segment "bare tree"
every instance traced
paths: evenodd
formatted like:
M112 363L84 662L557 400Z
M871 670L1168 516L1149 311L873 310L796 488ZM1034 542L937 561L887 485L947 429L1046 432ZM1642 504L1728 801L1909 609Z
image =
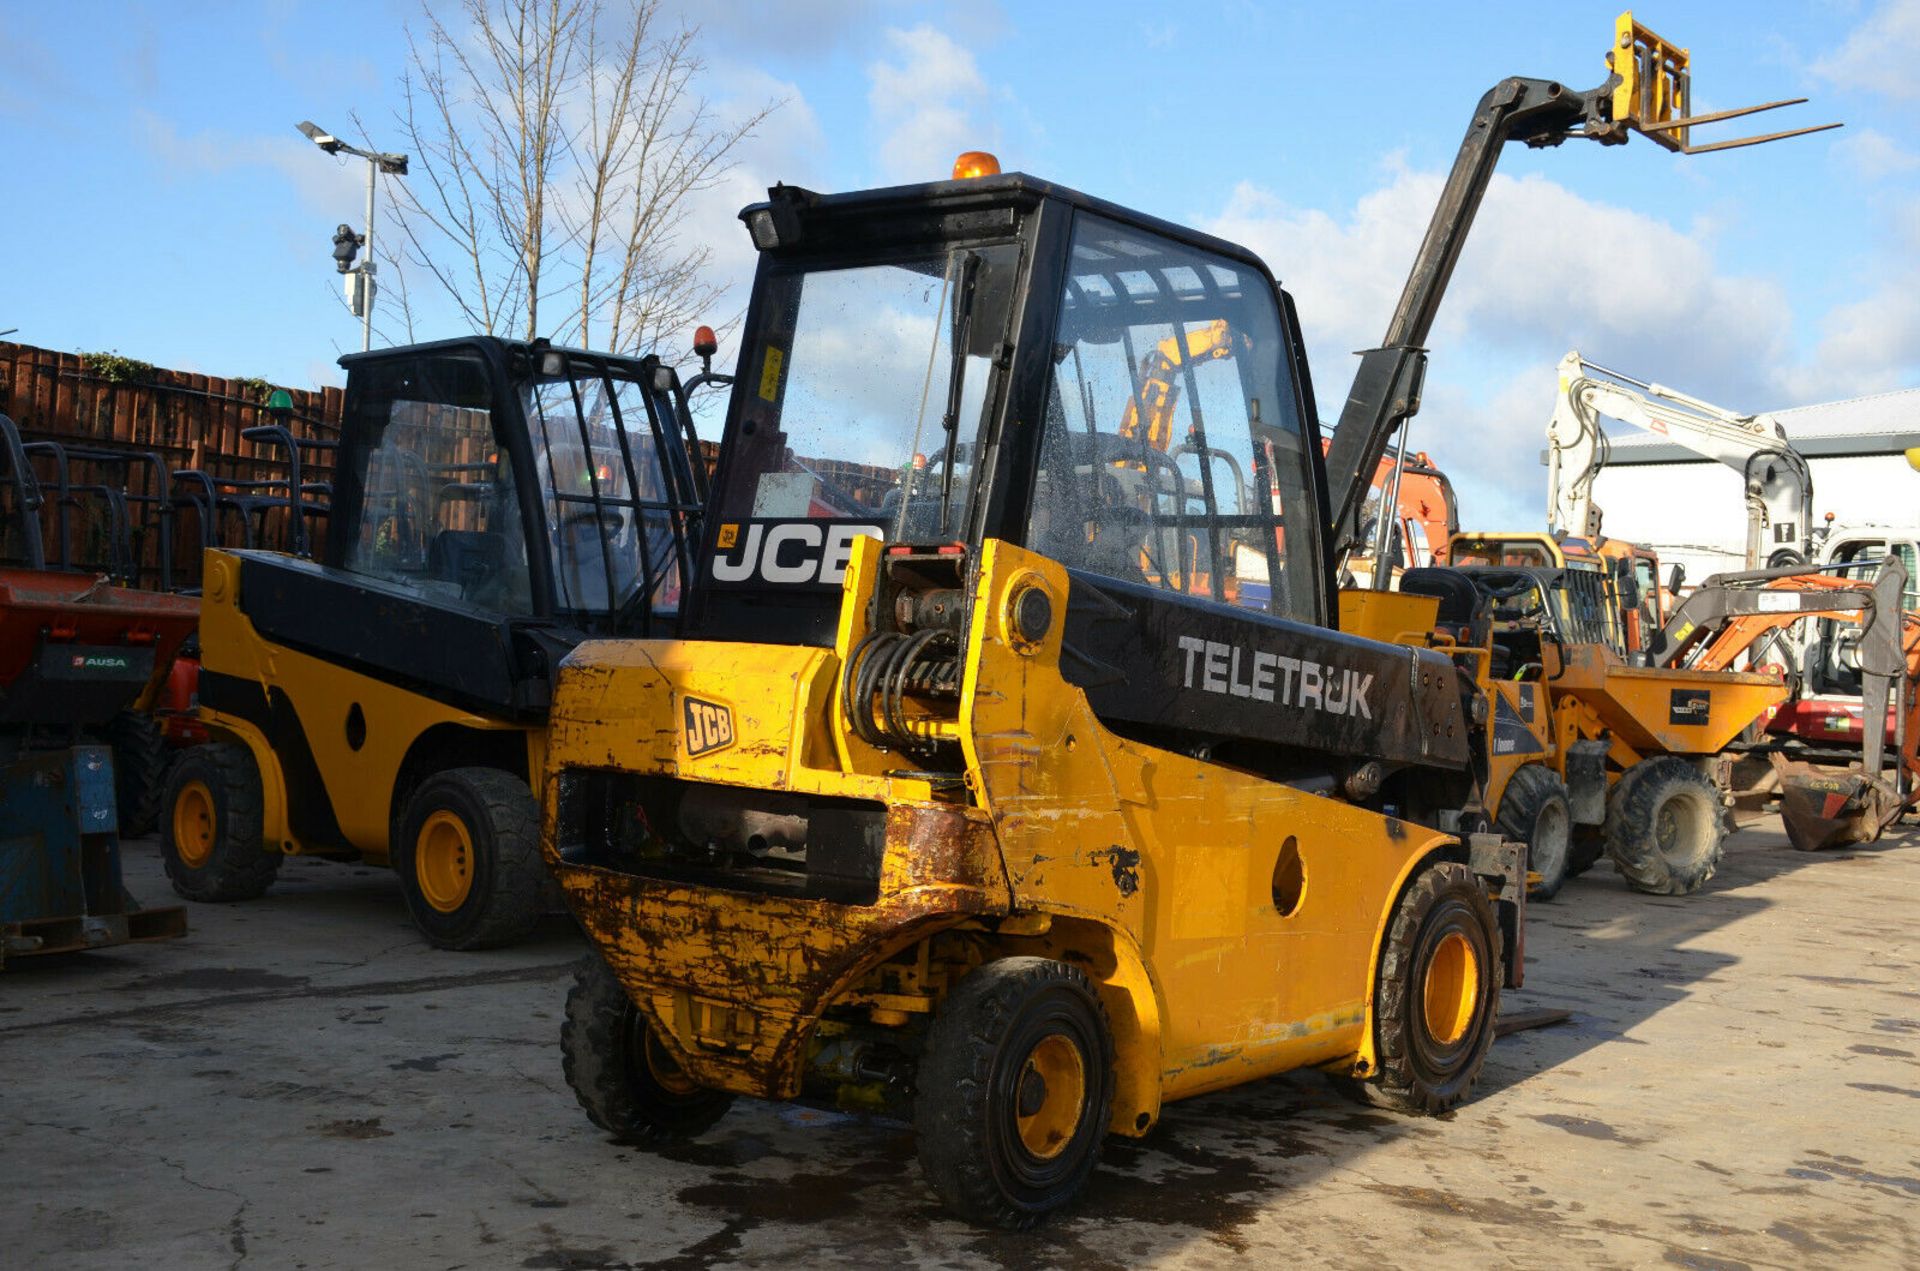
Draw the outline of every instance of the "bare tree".
M403 262L446 292L473 328L490 333L550 338L622 352L640 349L708 314L725 292L706 272L710 252L685 231L694 196L717 183L732 167L739 146L779 103L724 122L699 93L698 30L662 20L659 0L463 0L451 25L424 6L424 33L412 35L398 118L415 162L410 180L390 183Z

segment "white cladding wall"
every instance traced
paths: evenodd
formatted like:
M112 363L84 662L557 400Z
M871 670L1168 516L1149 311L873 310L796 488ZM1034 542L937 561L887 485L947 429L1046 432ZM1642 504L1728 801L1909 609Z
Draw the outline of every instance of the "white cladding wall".
M1664 564L1685 563L1689 581L1698 582L1713 572L1743 568L1747 518L1741 477L1732 469L1713 462L1613 466L1602 469L1595 483L1595 501L1602 510L1605 535L1655 546ZM1920 525L1920 473L1909 467L1901 453L1884 456L1814 458L1810 462L1814 488L1813 521L1817 528L1827 512L1834 512L1837 524Z

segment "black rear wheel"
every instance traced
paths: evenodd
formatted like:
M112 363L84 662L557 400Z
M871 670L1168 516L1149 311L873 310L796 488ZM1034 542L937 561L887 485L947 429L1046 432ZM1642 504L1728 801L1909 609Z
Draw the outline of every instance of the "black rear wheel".
M123 837L139 837L155 830L165 797L171 757L160 724L151 715L131 710L121 712L100 729L101 739L112 749L119 831Z
M1374 995L1374 1021L1377 1070L1371 1078L1335 1080L1339 1088L1362 1101L1404 1112L1431 1115L1449 1110L1467 1098L1494 1038L1502 974L1500 933L1485 887L1466 865L1443 861L1422 872L1408 886L1396 906L1383 944Z
M576 968L574 983L568 994L561 1038L563 1070L566 1080L591 1121L623 1144L645 1146L684 1140L705 1131L722 1117L733 1101L730 1094L701 1088L685 1075L603 959L591 953Z
M1029 1228L1080 1194L1097 1161L1113 1099L1113 1045L1104 1009L1086 974L1066 964L1036 956L991 961L968 974L943 1002L929 1030L917 1073L914 1118L918 1153L925 1178L948 1209L971 1222L1009 1229Z
M469 767L446 770L427 779L411 797L391 854L414 923L437 948L468 950L506 945L526 936L546 910L551 885L539 852L539 811L530 789L517 776L492 768Z
M1555 773L1540 764L1528 764L1515 771L1502 794L1497 821L1504 837L1528 844L1528 871L1539 874L1541 881L1530 890L1531 899L1552 900L1568 876L1572 849L1572 814L1565 784Z
M274 880L284 856L262 842L262 797L259 771L249 749L238 743L220 742L195 746L181 753L166 780L161 838L163 865L176 892L187 900L223 902L251 899L264 893Z

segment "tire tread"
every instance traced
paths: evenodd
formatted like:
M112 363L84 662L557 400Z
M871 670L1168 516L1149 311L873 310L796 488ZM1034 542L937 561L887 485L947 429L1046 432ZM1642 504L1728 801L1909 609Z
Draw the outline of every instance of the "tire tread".
M1638 763L1621 778L1610 802L1606 829L1606 853L1632 889L1654 895L1685 895L1694 892L1714 875L1724 852L1726 828L1718 791L1711 780L1689 761L1676 755L1661 755ZM1661 803L1673 792L1690 785L1712 804L1707 842L1684 866L1677 868L1660 849L1655 838L1655 820Z
M518 941L530 933L547 911L552 886L539 847L540 814L528 784L511 773L485 766L445 769L423 782L408 803L399 840L390 855L400 873L408 907L418 928L438 947L464 951L498 947ZM485 824L471 827L476 850L490 850L492 858L485 875L489 883L483 896L473 898L455 915L440 916L421 896L413 872L412 847L421 805L434 799L438 788L450 785L461 788L480 809ZM461 919L438 931L443 916ZM467 912L477 898L478 908Z
M263 804L260 775L251 753L242 743L211 742L186 749L173 764L165 785L164 805L168 813L161 827L163 864L174 890L184 898L200 902L223 903L252 899L264 894L275 880L284 857L280 851L269 849L262 841ZM180 786L196 777L206 783L215 800L217 833L212 857L207 865L198 869L187 866L173 846L171 814Z
M1062 1205L1083 1187L1097 1160L1111 1110L1113 1089L1111 1029L1105 1009L1090 979L1078 968L1047 958L1024 956L991 961L965 976L941 1004L928 1034L916 1082L914 1119L918 1156L925 1180L947 1208L969 1221L1008 1230L1027 1230L1038 1224L1055 1205L1029 1209L1013 1202L979 1163L990 1159L987 1100L998 1049L1026 1002L1057 987L1080 993L1091 1007L1105 1054L1093 1057L1088 1078L1093 1086L1099 1136L1082 1165L1056 1188Z

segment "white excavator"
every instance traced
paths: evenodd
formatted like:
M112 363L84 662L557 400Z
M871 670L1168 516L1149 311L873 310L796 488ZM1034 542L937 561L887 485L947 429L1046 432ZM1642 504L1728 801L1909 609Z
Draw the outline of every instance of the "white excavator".
M1804 563L1814 558L1814 534L1811 526L1812 480L1807 462L1793 447L1779 422L1770 414L1740 414L1659 384L1641 381L1591 363L1572 350L1558 364L1558 399L1548 427L1548 520L1550 529L1599 543L1603 511L1592 499L1595 479L1608 460L1609 443L1599 424L1604 416L1656 434L1742 473L1747 515L1746 568Z

